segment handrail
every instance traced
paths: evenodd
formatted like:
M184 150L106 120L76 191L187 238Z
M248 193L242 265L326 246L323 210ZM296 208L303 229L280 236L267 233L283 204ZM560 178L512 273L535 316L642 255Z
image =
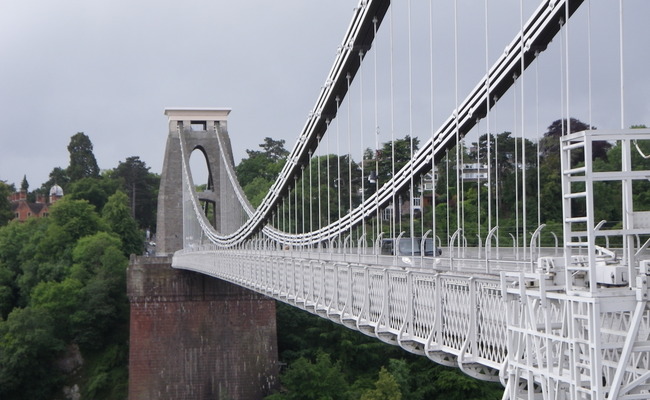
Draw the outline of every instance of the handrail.
M530 255L531 271L529 272L534 272L534 267L536 260L535 262L534 252L537 247L537 240L541 233L541 231L546 225L547 224L542 224L537 227L537 228L533 233L531 236L529 248L530 248Z
M491 254L492 245L491 241L492 239L495 235L498 230L498 225L496 225L489 231L485 241L485 248L486 268L486 272L490 273L489 261Z

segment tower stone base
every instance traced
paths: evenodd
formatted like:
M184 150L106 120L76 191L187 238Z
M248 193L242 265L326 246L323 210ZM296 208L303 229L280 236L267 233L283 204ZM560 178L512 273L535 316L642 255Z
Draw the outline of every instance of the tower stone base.
M130 305L129 400L157 399L184 400L196 399L243 400L262 399L276 386L278 372L275 304L273 300L227 282L192 272L171 269L171 257L133 257L127 272L127 289Z

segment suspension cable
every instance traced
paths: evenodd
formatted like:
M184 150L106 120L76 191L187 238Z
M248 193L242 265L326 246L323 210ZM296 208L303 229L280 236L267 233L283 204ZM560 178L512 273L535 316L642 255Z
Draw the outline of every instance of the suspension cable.
M496 209L495 216L496 220L495 225L499 227L499 220L500 212L499 212L501 204L500 193L499 170L499 162L498 155L499 157L498 142L498 132L494 138L495 147L494 151L495 163L495 203ZM498 106L494 113L494 120L495 131L498 131ZM496 233L497 239L497 258L499 257L500 245L498 229ZM494 103L496 104L498 98L494 97Z
M301 167L301 199L302 205L301 203L302 219L302 231L304 234L306 228L305 223L305 197L306 199L305 192L305 184L304 173L305 167L303 164ZM309 198L311 203L311 195ZM310 158L310 163L311 161L311 156ZM311 217L311 212L310 214L310 219ZM311 228L310 226L310 230L311 232Z
M365 167L364 152L365 154L364 145L364 129L363 116L364 112L363 101L363 89L364 71L363 64L364 50L359 50L359 60L360 64L359 71L359 96L360 118L360 130L359 134L360 138L360 144L361 156L360 160L361 180L361 203L365 203ZM362 236L365 240L366 230L366 218L364 218L362 222Z
M430 89L430 118L431 140L433 142L435 138L434 111L434 79L433 54L434 50L433 37L433 0L429 0L429 45ZM431 197L432 219L432 230L434 249L437 248L436 241L437 234L436 217L436 193L437 185L435 159L435 150L433 145L431 151ZM437 255L434 250L434 256Z
M492 170L491 151L492 143L491 139L490 114L490 85L489 62L489 15L488 0L484 0L485 32L485 52L486 94L486 132L487 154L488 184L488 208L487 212L488 220L488 228L487 226L488 233L492 228ZM480 139L480 131L479 133L479 141Z
M591 0L587 0L587 36L588 44L587 42L588 60L588 117L589 129L591 129L593 125L592 114L592 47L591 12Z
M476 187L477 193L477 224L478 246L480 250L481 245L481 241L480 237L481 231L481 172L482 170L480 146L480 121L477 117L476 128L477 126L477 165L478 163L477 183ZM480 251L478 256L480 257Z
M375 193L377 193L379 189L379 137L380 131L378 119L378 77L377 68L378 64L377 57L378 50L376 48L373 53L374 66L374 114L375 136L375 150L374 155L375 167ZM375 233L375 238L379 237L382 231L382 220L380 214L378 197L374 196L377 200L375 205L376 213L376 221L377 229ZM373 32L375 40L377 36L377 26L378 20L375 16L373 20Z
M317 197L318 201L317 220L317 226L320 231L322 224L321 195L321 173L322 147L319 146L320 150L316 158L317 160ZM319 144L321 139L321 138L319 134L318 138Z
M541 173L540 169L541 163L540 146L541 138L539 120L539 61L536 61L535 66L535 99L536 117L535 126L537 134L536 141L536 151L537 155L536 159L537 173L537 226L541 226ZM536 60L539 56L539 51L535 51L535 56ZM538 240L538 248L541 244L541 236Z
M625 130L625 113L624 78L624 31L623 8L623 0L619 0L619 51L620 73L620 102L621 124L620 128Z
M313 189L312 173L313 155L311 151L309 152L310 160L308 165L309 169L309 228L311 233L313 230L313 220L314 216L313 211L313 192L312 187Z
M519 167L519 159L516 130L517 128L517 103L518 103L516 86L519 83L516 76L513 76L513 124L514 130L513 128L512 138L514 142L514 152L515 190L515 237L516 241L515 243L517 258L518 260L520 238L519 234L520 220L520 205L519 196L520 190Z
M330 188L331 184L330 167L331 152L330 151L330 136L332 135L327 135L326 146L326 174L327 174L326 178L327 186L326 184L327 202L327 225L329 226L331 223L331 211ZM327 130L329 131L331 120L329 118L326 120Z
M460 135L459 122L459 115L458 110L459 106L458 79L458 7L457 0L454 0L454 105L455 109L454 114L455 123L456 151L456 215L457 229L462 228L461 221L461 213L459 207L462 207L460 165L461 167L461 154L460 149L462 146ZM459 244L458 248L462 245L462 241L459 237Z
M527 193L526 189L527 183L526 168L526 148L525 144L526 140L525 135L525 79L524 72L525 70L524 57L521 57L520 62L521 67L520 84L521 93L520 97L521 107L521 113L520 117L521 123L521 132L522 182L522 245L524 254L526 254L527 240ZM523 0L520 0L520 30L521 34L520 43L520 52L524 54L524 31L523 8Z
M571 89L571 84L570 77L571 73L569 69L569 56L571 53L569 50L569 6L568 1L564 8L565 21L564 28L564 38L566 43L564 47L566 54L564 58L566 73L566 106L567 128L567 133L571 133L571 95L570 97Z
M449 196L449 187L450 189L449 180L449 151L448 148L445 152L445 161L446 165L445 169L446 173L446 201L447 205L446 210L446 218L447 222L446 227L447 227L446 236L447 247L449 248L451 247L450 225L451 220L450 217L450 212L451 202Z
M394 182L395 174L395 117L394 68L394 16L393 7L391 7L390 12L390 98L391 150L391 182ZM394 188L391 189L391 201L392 207L390 229L391 237L396 237L396 219L398 206L396 203L396 197Z
M337 203L338 207L338 220L341 220L342 215L341 212L342 197L341 190L342 183L341 178L341 160L340 137L340 123L339 125L340 118L338 117L339 113L340 105L340 99L338 96L336 99L337 116L336 121L337 149L337 180L336 178L337 183L338 199Z
M413 123L413 82L412 49L411 4L411 0L407 0L408 14L408 62L409 102L409 127L410 149L410 159L413 159L414 152ZM414 242L415 238L414 217L415 219L414 196L414 174L413 163L410 163L411 167L410 171L409 194L410 225L411 249L412 253L415 249Z
M560 114L562 118L560 118L562 130L562 136L566 135L567 130L565 125L569 122L566 113L566 109L564 105L565 97L564 95L566 83L566 77L564 74L564 59L565 55L564 44L565 40L564 40L566 25L566 20L561 19L560 22L561 27L560 28L561 33L560 42L560 106Z
M349 207L347 213L349 215L352 211L353 206L352 199L352 160L351 137L352 136L351 129L351 101L347 101L347 124L348 154L348 192ZM346 81L347 81L347 88L349 93L351 82L351 75L348 73ZM349 230L350 238L352 238L353 227L350 223Z

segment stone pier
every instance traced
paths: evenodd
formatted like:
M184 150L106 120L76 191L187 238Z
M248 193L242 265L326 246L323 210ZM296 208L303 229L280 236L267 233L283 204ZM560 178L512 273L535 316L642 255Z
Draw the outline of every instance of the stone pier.
M166 399L173 400L208 399L248 400L263 399L276 385L278 371L275 305L273 300L230 283L196 273L171 269L171 257L133 257L127 272L127 288L131 311L130 320L129 400Z

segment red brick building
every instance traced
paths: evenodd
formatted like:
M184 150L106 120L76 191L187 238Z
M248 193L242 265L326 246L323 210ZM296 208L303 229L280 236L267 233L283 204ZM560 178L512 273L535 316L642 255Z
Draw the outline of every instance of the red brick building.
M61 187L55 184L50 190L49 194L49 198L42 195L38 195L35 203L28 202L27 197L27 192L23 190L12 194L9 199L11 203L12 212L14 213L14 220L24 221L31 217L39 218L48 216L49 212L49 207L57 201L63 196L63 191Z

